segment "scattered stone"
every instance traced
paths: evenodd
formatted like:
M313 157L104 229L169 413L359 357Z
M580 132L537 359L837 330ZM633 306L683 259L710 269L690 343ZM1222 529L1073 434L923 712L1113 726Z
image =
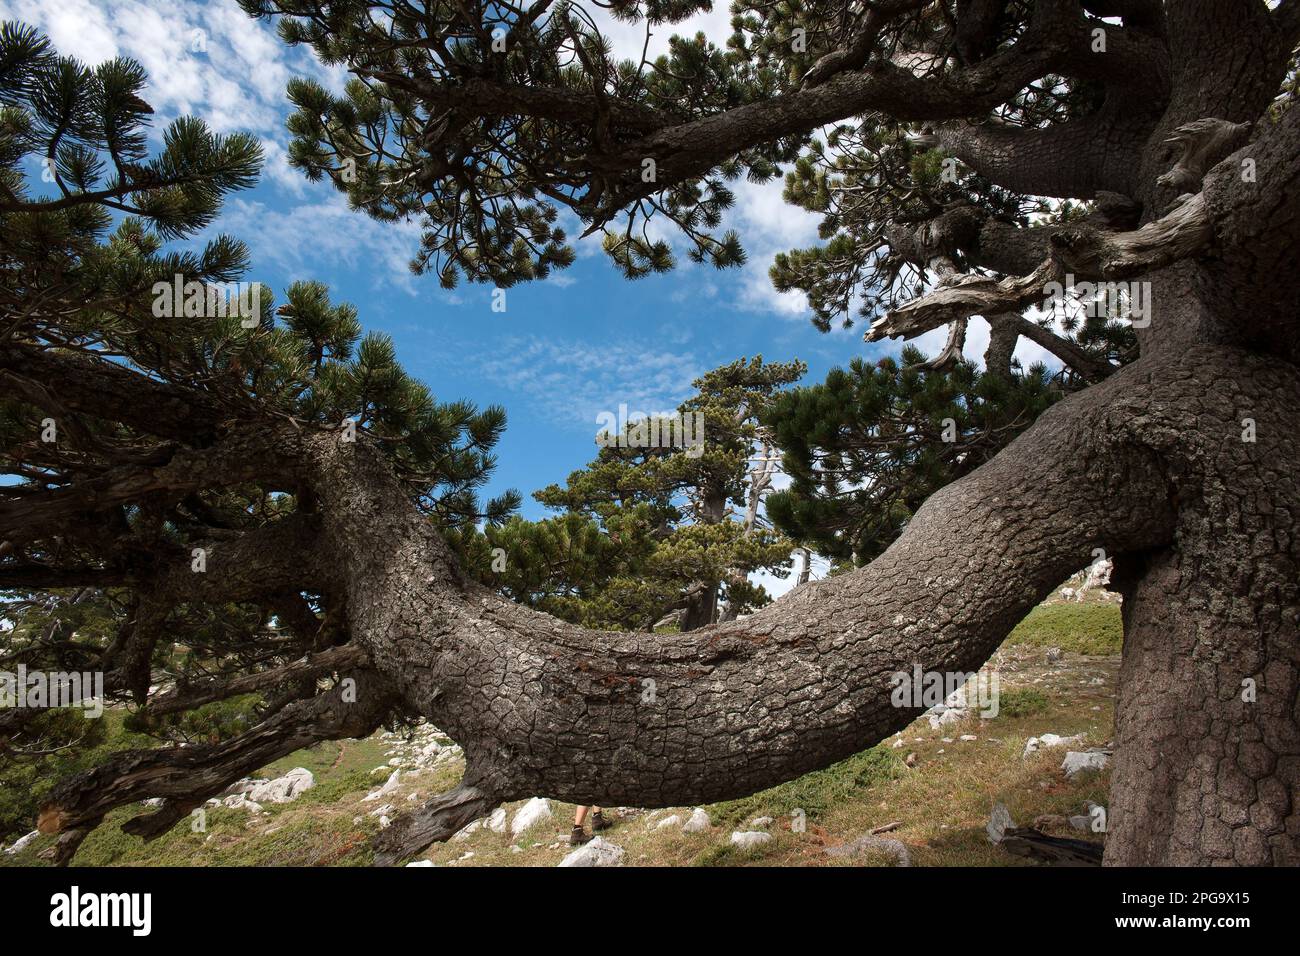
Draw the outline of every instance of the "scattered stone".
M910 768L916 766L917 760L917 754L914 752L909 752L905 759L905 765Z
M965 708L950 707L945 705L935 705L926 715L932 730L937 730L946 725L962 721L969 715Z
M1089 751L1087 752L1067 752L1061 768L1066 774L1067 778L1073 778L1082 773L1094 771L1100 771L1106 768L1109 762L1110 756L1106 751Z
M1049 664L1053 664L1061 662L1063 656L1060 647L1049 647L1046 651L1046 662Z
M658 830L678 826L682 823L681 819L678 815L674 814L660 820L654 824L653 829Z
M498 807L487 819L485 826L491 831L497 833L505 833L507 826L507 813L503 807Z
M960 741L974 741L978 739L976 735L970 734L965 734L960 736Z
M430 860L419 860L406 864L406 868L415 867L433 867L436 865Z
M562 867L606 867L623 865L624 849L609 842L602 837L598 836L583 846L567 854L557 866Z
M765 829L771 826L773 822L773 818L768 816L761 816L751 821L751 826L760 829Z
M511 845L510 850L511 853L514 854L522 853L523 851L521 847L516 844L515 845Z
M302 793L314 786L315 781L312 773L304 768L298 767L275 779L244 778L231 785L218 797L206 802L211 806L220 804L229 807L260 810L263 803L286 803L294 800ZM150 806L160 805L146 802Z
M383 785L378 789L366 795L362 801L371 801L379 799L393 792L399 785L402 771L399 769L393 771Z
M772 834L762 831L736 831L731 834L730 843L743 849L753 849L772 840Z
M1044 749L1081 744L1085 738L1085 734L1079 734L1069 737L1063 737L1047 732L1040 737L1030 737L1026 742L1022 757L1027 757L1031 754Z
M534 797L528 801L515 813L511 825L511 832L513 836L517 837L536 824L552 817L552 812L549 802L546 798Z
M834 857L858 857L874 850L881 851L892 855L896 858L898 867L911 867L910 855L906 846L900 840L869 835L865 835L853 841L839 846L825 848L824 853Z
M683 832L690 833L698 833L708 831L712 825L711 819L708 813L701 808L695 808L689 818L682 826Z
M1070 827L1076 830L1086 832L1090 831L1091 827L1091 820L1089 816L1085 815L1076 815L1069 817L1068 823Z
M261 804L249 799L247 795L242 793L227 797L221 803L228 808L246 810L254 814L262 812L262 808Z
M20 852L25 848L40 835L40 830L34 830L20 838L12 845L3 850L8 855L14 855Z
M1007 830L1016 828L1008 809L1003 803L997 803L991 813L990 819L986 827L986 832L991 842L995 843L1001 843Z
M478 831L483 825L484 820L482 819L472 821L452 836L451 840L457 842L462 842L467 839L474 833Z

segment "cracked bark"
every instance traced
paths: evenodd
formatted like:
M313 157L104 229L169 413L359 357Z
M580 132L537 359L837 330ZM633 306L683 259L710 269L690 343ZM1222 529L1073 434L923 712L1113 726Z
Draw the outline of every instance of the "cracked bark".
M1136 153L1124 137L1133 168L1071 169L1061 191L1134 185L1114 208L1135 222L1019 230L960 211L947 220L969 262L1014 276L952 285L934 315L923 301L883 333L909 334L985 311L996 315L1030 300L1068 264L1103 278L1150 277L1156 310L1138 362L1055 407L989 464L933 496L886 554L861 571L810 584L748 619L677 635L593 633L521 608L460 578L443 542L372 447L306 431L243 447L220 431L226 417L204 410L201 445L113 475L96 486L0 504L0 522L15 541L49 521L157 495L177 496L246 474L266 482L270 472L312 486L320 524L289 553L319 556L305 576L346 605L347 629L381 678L364 692L372 718L356 723L302 715L312 704L289 704L276 716L306 739L318 733L363 733L392 706L416 708L464 746L468 766L462 784L384 832L377 859L394 862L505 800L539 794L580 803L688 804L744 795L850 755L908 724L916 712L889 707L888 675L909 668L974 671L1029 608L1101 546L1116 559L1126 623L1107 863L1296 863L1300 737L1297 727L1297 450L1290 419L1300 399L1295 324L1297 108L1261 131L1259 120L1283 77L1300 21L1294 1L1271 15L1260 2L1093 0L1083 5L1165 45L1170 97ZM633 177L644 155L660 158L660 186L710 168L744 148L875 108L903 121L977 120L1043 74L1098 75L1061 27L1078 21L1078 3L1039 0L1030 26L1013 44L947 76L921 78L894 64L833 75L813 87L684 123L630 108L621 120L641 133L637 142L590 161L613 179ZM172 753L135 783L129 762L60 795L46 819L75 842L123 797L167 795L169 809L137 827L152 834L198 795L169 763L203 762L204 788L270 752L268 738L242 736L232 752ZM190 394L91 364L72 371L90 386L58 390L57 402L79 413L102 409L149 428L140 403L155 400L164 413L153 434L186 442ZM1208 159L1167 180L1175 131L1204 118L1253 125L1257 138L1207 173L1195 198L1174 204ZM584 94L499 90L475 80L463 95L491 108L573 118L591 111ZM38 383L70 374L63 357L44 355L41 375L0 351L0 368ZM974 22L962 42L973 57L989 24ZM1249 184L1235 171L1252 158L1261 175ZM994 154L985 167L996 179L1009 167ZM1243 419L1252 420L1256 441L1242 441Z
M1131 369L1051 410L998 459L929 499L901 539L875 563L855 573L818 582L744 621L681 635L630 635L587 631L522 608L472 584L456 582L444 543L404 496L375 453L363 444L338 445L331 435L313 440L318 495L328 515L322 540L348 583L350 626L380 671L393 677L402 696L463 745L468 760L464 784L503 801L541 793L571 802L660 806L707 802L747 794L856 752L909 723L917 713L889 706L888 676L914 664L939 671L976 670L1022 616L1100 545L1117 554L1167 544L1175 526L1167 483L1132 414L1170 387L1197 392L1202 371L1226 360L1209 355L1143 372ZM1124 495L1095 496L1098 487L1125 488Z
M861 571L813 583L748 619L678 635L620 634L588 631L528 610L456 577L444 542L405 497L375 450L326 435L309 440L325 520L322 542L347 586L350 629L401 696L464 746L467 764L462 792L442 796L383 840L384 860L414 853L472 811L477 816L496 803L538 794L573 802L662 806L709 802L748 794L857 752L908 724L918 713L889 706L889 675L900 670L974 671L1025 613L1100 546L1123 560L1185 547L1190 535L1226 547L1234 499L1216 499L1221 524L1207 529L1196 489L1259 472L1251 500L1272 517L1293 488L1269 476L1295 467L1296 445L1286 432L1287 409L1300 399L1300 377L1289 364L1234 350L1203 347L1129 367L1053 408L998 458L932 497L886 554ZM1274 784L1293 778L1300 752L1294 714L1295 658L1276 658L1295 597L1295 530L1283 525L1274 550L1276 572L1260 582L1248 606L1278 608L1278 646L1261 650L1255 671L1272 674L1255 719L1271 721ZM1152 752L1126 728L1152 726L1132 713L1134 688L1127 686L1120 747L1135 747L1116 772L1113 861L1130 860L1124 833L1145 830L1143 800L1163 792L1128 777L1130 762ZM1272 863L1289 858L1296 840L1284 830L1263 842ZM1240 442L1236 407L1250 407L1257 422L1257 444ZM1201 795L1194 819L1199 828L1209 800L1232 820L1231 793ZM1246 534L1240 554L1258 556L1258 534ZM1227 669L1231 686L1215 685L1218 697L1240 685L1236 667ZM1226 722L1218 741L1226 746L1243 730ZM1205 400L1230 388L1238 400L1230 406ZM1228 584L1202 577L1200 586L1214 593ZM1162 832L1179 832L1191 824L1177 817ZM1134 590L1131 614L1149 603Z

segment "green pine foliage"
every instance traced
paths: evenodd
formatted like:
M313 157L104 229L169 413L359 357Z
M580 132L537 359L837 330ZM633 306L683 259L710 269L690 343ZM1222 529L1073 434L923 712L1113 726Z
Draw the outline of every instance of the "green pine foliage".
M217 236L195 250L182 242L214 221L225 196L256 181L261 151L251 135L216 136L199 120L186 116L169 124L154 155L146 147L152 109L141 97L146 77L140 65L123 58L92 68L53 53L47 39L22 24L0 23L0 362L0 485L8 502L43 497L165 462L184 444L201 450L219 434L274 416L303 429L353 429L382 448L412 495L446 533L507 521L520 502L516 492L481 500L506 421L504 409L441 401L404 370L387 335L364 333L355 307L334 300L322 282L295 281L278 302L269 288L250 279L248 249L234 237ZM342 608L323 595L293 593L260 602L148 602L127 580L149 582L151 561L187 556L196 541L240 536L314 506L280 480L204 490L176 498L146 493L120 508L94 510L15 543L0 531L0 571L105 580L107 586L20 588L0 592L0 667L58 672L106 669L145 616L169 639L154 643L139 686L112 699L138 701L151 680L182 689L281 665L329 644ZM120 417L109 402L101 414L61 409L58 387L26 376L25 359L43 357L184 389L214 411L209 421L169 421L167 408L133 408ZM81 768L82 756L100 744L100 722L53 711L0 736L0 767L8 784ZM234 735L313 689L315 684L220 701L164 716L135 710L125 726L131 740L214 743ZM30 827L31 799L0 799L0 829ZM49 420L58 422L57 441L41 437ZM233 287L228 309L210 307Z
M980 466L1026 428L1063 393L1041 365L1008 378L986 374L963 361L948 369L927 368L919 349L905 347L900 362L887 357L874 364L855 358L846 369L833 369L823 384L789 390L776 398L763 418L783 452L783 464L792 481L790 487L769 497L767 509L777 530L838 562L865 564L878 555L899 535L917 509L934 491Z
M606 443L588 466L572 473L564 485L550 485L533 496L560 514L534 523L518 519L458 536L458 547L476 576L514 599L586 626L610 629L647 629L689 604L720 597L732 613L745 613L771 601L764 589L749 582L748 575L764 569L782 576L790 566L791 543L759 520L746 528L750 470L765 435L757 417L778 392L804 374L804 363L766 363L760 355L709 371L694 383L698 392L678 407L678 415L702 415L704 441L700 447L637 447L638 422L628 422L622 432L605 434Z

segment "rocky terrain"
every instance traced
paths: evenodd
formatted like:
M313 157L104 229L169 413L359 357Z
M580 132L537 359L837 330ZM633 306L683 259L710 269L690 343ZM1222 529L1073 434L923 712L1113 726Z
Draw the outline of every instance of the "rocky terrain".
M538 797L504 806L411 861L409 866L846 865L1032 865L1036 862L991 841L991 818L1005 813L1002 826L1032 827L1044 834L1099 844L1104 839L1106 790L1118 654L1118 610L1111 595L1098 591L1055 598L1033 613L985 667L1000 678L1000 707L992 718L953 699L935 707L901 733L842 763L742 800L702 807L606 809L612 827L577 850L568 845L574 807ZM74 862L89 865L363 865L371 862L369 839L406 808L454 784L462 769L461 749L434 727L422 725L406 730L381 732L366 740L324 744L300 752L235 785L184 824L149 845L119 832L122 810L87 840ZM0 865L41 865L53 838L30 833L0 852Z

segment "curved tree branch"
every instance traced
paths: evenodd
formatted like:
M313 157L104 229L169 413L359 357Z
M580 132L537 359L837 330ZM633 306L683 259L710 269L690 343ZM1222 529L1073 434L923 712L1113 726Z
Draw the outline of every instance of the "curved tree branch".
M1056 406L996 460L931 497L886 555L858 572L814 583L746 620L679 635L594 633L534 612L475 585L459 585L450 574L446 545L403 495L374 449L318 438L308 445L317 467L314 481L326 516L325 547L336 557L350 593L370 597L349 603L350 629L383 674L392 675L402 696L464 746L467 784L502 801L539 793L574 802L658 806L718 800L756 791L858 751L910 722L918 711L889 705L889 676L919 664L926 670L970 672L978 668L1016 622L1100 544L1115 552L1153 547L1169 541L1174 515L1157 459L1142 450L1137 411L1186 375L1185 369L1128 370ZM1096 495L1098 487L1124 487L1122 496Z
M59 783L41 808L37 827L44 833L95 828L110 810L151 797L163 797L167 802L157 813L129 820L125 830L150 838L161 834L205 800L223 791L229 784L275 760L322 740L368 736L382 723L397 702L388 688L390 684L372 671L357 671L349 675L355 683L342 682L327 692L287 706L266 721L221 744L127 751L114 755L109 761Z
M899 335L911 337L963 317L1021 311L1048 298L1047 283L1064 281L1068 275L1084 281L1116 281L1136 277L1201 253L1209 247L1213 232L1203 195L1196 194L1183 202L1162 218L1133 231L1118 233L1081 226L1063 226L1052 231L1049 238L1051 253L1031 274L1000 279L970 274L949 278L935 290L883 316L863 335L866 342Z

